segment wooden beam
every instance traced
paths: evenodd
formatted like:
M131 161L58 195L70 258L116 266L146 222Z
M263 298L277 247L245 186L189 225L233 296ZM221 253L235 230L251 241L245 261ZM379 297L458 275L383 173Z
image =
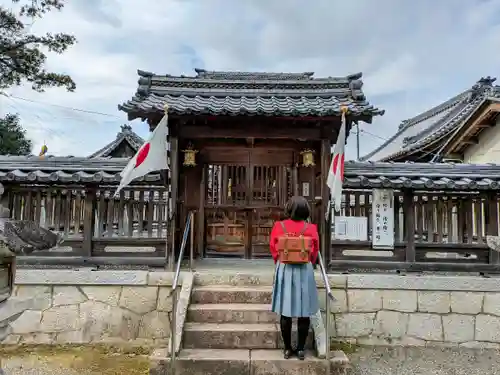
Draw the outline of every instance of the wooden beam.
M491 103L483 108L483 109L478 111L475 117L472 117L473 120L468 123L464 124L462 131L458 133L455 139L449 144L445 153L454 152L459 148L461 144L464 144L464 139L468 137L475 129L477 129L478 125L487 123L490 116L497 113L500 113L500 103Z
M493 123L481 123L483 124L478 124L476 127L480 129L485 129L494 127L496 125Z
M320 140L320 128L301 128L270 126L264 126L257 124L250 126L242 126L236 123L232 126L224 127L199 126L187 125L179 127L179 138L186 138L194 139L205 138L247 138L251 136L255 138L282 139L297 139Z
M178 209L178 198L179 176L179 156L178 137L173 136L169 139L171 147L170 162L171 164L170 169L171 177L171 192L172 210L171 217L172 215L171 226L171 251L169 259L169 267L173 272L175 265L175 251L176 237L177 231Z
M404 228L406 244L405 258L406 262L415 262L416 258L415 245L415 205L413 193L411 190L404 190L403 195Z
M479 140L478 137L472 137L468 139L463 141L462 143L468 145L477 145L479 144Z
M323 246L320 245L324 261L327 263L331 260L331 228L327 226L327 221L325 220L326 208L329 203L330 191L326 184L328 176L331 156L331 151L330 140L324 139L321 143L321 154L320 158L321 168L321 198L320 213L319 217L320 221L319 226L322 237L320 241Z

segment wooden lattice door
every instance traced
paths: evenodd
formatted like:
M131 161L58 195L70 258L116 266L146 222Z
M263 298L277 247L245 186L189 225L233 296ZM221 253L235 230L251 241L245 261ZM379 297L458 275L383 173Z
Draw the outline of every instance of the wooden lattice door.
M276 165L254 164L250 152L247 164L212 164L207 166L205 209L206 226L205 239L205 256L226 256L252 258L256 257L269 256L269 236L274 222L282 217L284 205L292 193L291 165Z

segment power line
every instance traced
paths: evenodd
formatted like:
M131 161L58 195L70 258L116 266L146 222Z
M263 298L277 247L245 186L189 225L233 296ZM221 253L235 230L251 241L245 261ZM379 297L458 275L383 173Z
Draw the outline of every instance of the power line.
M363 129L359 129L360 132L374 137L384 141L390 141L390 139L389 138L385 138L367 131ZM425 155L432 155L433 157L432 161L434 161L438 159L438 158L443 155L440 155L441 150L438 150L438 152L429 152ZM417 150L418 152L418 149Z
M32 122L35 122L43 131L48 132L50 136L54 138L63 136L67 138L66 142L76 145L78 145L67 132L61 129L55 130L45 126L44 121L38 114L34 113L29 113L28 117L31 117ZM16 105L12 103L8 103L18 114L22 112L16 106ZM26 119L26 114L20 116L25 121ZM27 127L32 128L32 127L25 124L23 126ZM13 99L9 98L13 103Z
M124 120L122 118L116 115L111 114L102 112L83 109L66 106L51 103L29 99L24 98L9 94L4 92L0 92L0 95L2 95L6 97L20 100L37 104L40 104L54 107L73 111L83 113L103 116L116 118L122 120Z

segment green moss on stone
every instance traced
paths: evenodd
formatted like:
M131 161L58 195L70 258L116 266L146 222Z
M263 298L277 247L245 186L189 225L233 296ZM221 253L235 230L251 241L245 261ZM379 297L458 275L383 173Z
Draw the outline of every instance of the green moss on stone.
M0 347L0 357L4 361L15 358L35 359L38 363L48 366L71 369L87 374L112 375L145 375L149 374L149 361L148 356L151 352L150 348L138 347L123 347L99 345L86 346L68 345L13 345Z
M332 342L331 343L331 350L333 351L337 350L342 351L346 354L350 354L355 352L356 350L357 352L358 346L354 344L347 342L338 341L334 341Z

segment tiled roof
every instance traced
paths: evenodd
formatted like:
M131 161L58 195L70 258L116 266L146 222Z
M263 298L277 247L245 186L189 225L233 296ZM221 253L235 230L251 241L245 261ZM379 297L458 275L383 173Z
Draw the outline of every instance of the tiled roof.
M342 106L347 106L354 115L381 115L385 112L376 108L369 104L362 90L361 73L339 78L332 77L322 78L313 78L313 73L267 73L245 72L217 72L195 69L197 76L155 75L149 72L139 71L139 87L134 98L117 107L128 114L130 119L140 117L152 112L162 112L165 104L169 104L169 113L181 115L194 114L219 115L256 115L279 116L324 116L339 115Z
M121 131L117 134L116 139L91 155L90 154L89 158L95 158L106 157L111 156L111 153L119 147L122 142L127 142L134 151L137 152L144 142L144 140L134 132L132 130L131 126L127 125L121 126Z
M479 165L440 163L420 163L364 162L347 161L345 165L345 173L344 188L391 188L398 189L403 188L453 190L500 190L500 165L490 164ZM36 156L25 157L21 156L0 156L0 182L5 183L11 182L26 183L99 183L118 184L121 172L130 160L126 158L98 158L94 159L71 157L49 157L42 159ZM160 173L155 172L135 181L144 184L158 184L161 180Z
M362 160L373 160L377 161L390 160L396 157L400 157L410 152L415 151L437 141L443 139L460 127L484 104L489 101L496 101L500 100L500 86L493 86L495 78L487 77L481 79L471 88L441 104L411 119L403 121L400 125L398 131L389 139L383 144L362 158Z
M500 164L492 164L477 165L469 164L439 163L405 163L383 162L360 162L350 161L345 163L344 188L389 188L398 189L405 188L429 190L463 190L467 191L490 190L500 190Z
M51 156L43 158L36 156L0 156L0 182L5 183L14 182L39 183L102 183L117 184L120 180L120 174L127 164L130 158L96 158L74 157L70 156L66 157L55 157ZM154 173L135 180L134 183L155 183L161 180L159 173Z

